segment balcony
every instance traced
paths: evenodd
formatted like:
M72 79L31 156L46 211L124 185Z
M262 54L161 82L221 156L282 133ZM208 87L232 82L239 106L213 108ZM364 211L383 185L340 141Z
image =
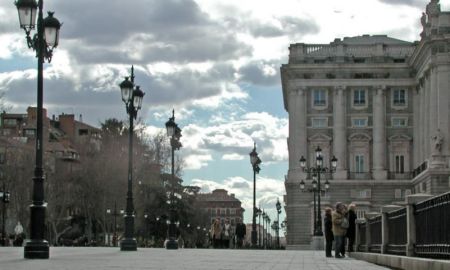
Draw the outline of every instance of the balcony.
M388 179L393 180L407 180L412 179L413 172L405 172L401 173L393 172L388 172Z
M355 180L368 180L373 179L372 177L372 173L370 172L348 172L348 179Z

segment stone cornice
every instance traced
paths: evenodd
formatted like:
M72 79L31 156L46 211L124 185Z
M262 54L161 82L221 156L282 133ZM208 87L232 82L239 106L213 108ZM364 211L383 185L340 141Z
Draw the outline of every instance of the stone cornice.
M335 89L336 87L343 86L347 88L350 87L360 87L362 86L373 87L373 85L383 85L387 87L394 86L400 86L405 87L415 86L417 83L414 78L402 79L397 79L392 78L388 79L335 79L331 80L327 79L317 79L313 80L305 79L296 79L290 80L287 84L289 89L294 89L300 86L305 87L329 87Z

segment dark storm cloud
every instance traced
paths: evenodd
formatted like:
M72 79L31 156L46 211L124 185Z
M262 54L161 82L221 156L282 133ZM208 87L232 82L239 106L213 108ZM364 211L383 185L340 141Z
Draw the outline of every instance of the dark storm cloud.
M418 7L422 8L426 6L427 2L428 3L430 2L427 0L378 0L381 2L386 4L395 5L402 5Z
M110 0L106 2L98 0L81 0L79 1L60 1L54 5L64 23L61 33L61 37L66 39L75 40L70 49L79 61L121 63L130 58L127 52L135 41L140 54L140 61L167 61L171 62L202 61L225 59L235 59L243 55L251 55L251 48L247 45L237 41L234 33L209 18L208 14L202 12L196 3L190 0L135 0L131 2L125 2L121 0Z
M238 81L251 83L257 85L271 86L272 85L280 85L280 78L279 71L278 67L280 66L282 61L267 62L254 61L256 62L251 62L244 66L239 69L239 73L241 76ZM269 68L276 73L270 74L264 74L264 68Z

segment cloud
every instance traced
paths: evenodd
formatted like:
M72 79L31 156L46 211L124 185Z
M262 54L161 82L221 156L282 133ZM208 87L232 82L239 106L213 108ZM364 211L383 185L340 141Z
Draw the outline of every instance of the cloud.
M236 153L232 153L234 154L224 154L222 157L223 160L243 160L244 158L244 156Z
M391 5L400 5L411 6L416 7L423 8L430 2L427 0L379 0L380 2Z
M279 66L281 66L281 61L275 61L271 62L263 61L252 61L243 66L239 70L239 81L245 82L257 85L262 85L266 86L275 85L281 85L279 70Z

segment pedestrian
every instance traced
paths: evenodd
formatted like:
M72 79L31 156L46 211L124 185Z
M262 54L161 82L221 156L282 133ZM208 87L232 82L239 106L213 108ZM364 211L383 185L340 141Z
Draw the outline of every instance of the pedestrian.
M356 212L356 205L352 203L352 204L349 205L348 216L349 226L347 230L346 236L348 239L348 247L347 251L349 252L353 252L354 250L355 233L356 229L356 221L357 217Z
M339 202L336 205L335 210L332 214L332 229L334 237L335 245L335 258L343 258L341 254L345 235L346 233L346 229L348 226L348 221L345 217L344 208L345 207L343 203Z
M223 248L229 248L231 236L231 225L228 219L225 219L225 221L222 228L222 242Z
M333 224L332 223L332 209L328 207L326 208L325 209L325 219L324 217L325 233L326 247L325 249L326 253L326 257L332 257L332 245L334 238L332 228Z
M243 244L243 239L245 238L246 232L246 228L245 224L242 223L241 219L238 219L238 222L236 226L236 230L235 232L236 238L236 242L237 248L242 248Z
M220 247L221 237L221 227L219 219L215 219L212 225L211 226L211 236L212 240L213 248L218 248Z
M343 204L343 214L344 216L342 224L341 222L341 226L344 230L345 229L343 240L341 246L341 252L340 252L342 257L345 257L346 247L347 240L346 235L349 224L348 219L348 209L346 204Z

